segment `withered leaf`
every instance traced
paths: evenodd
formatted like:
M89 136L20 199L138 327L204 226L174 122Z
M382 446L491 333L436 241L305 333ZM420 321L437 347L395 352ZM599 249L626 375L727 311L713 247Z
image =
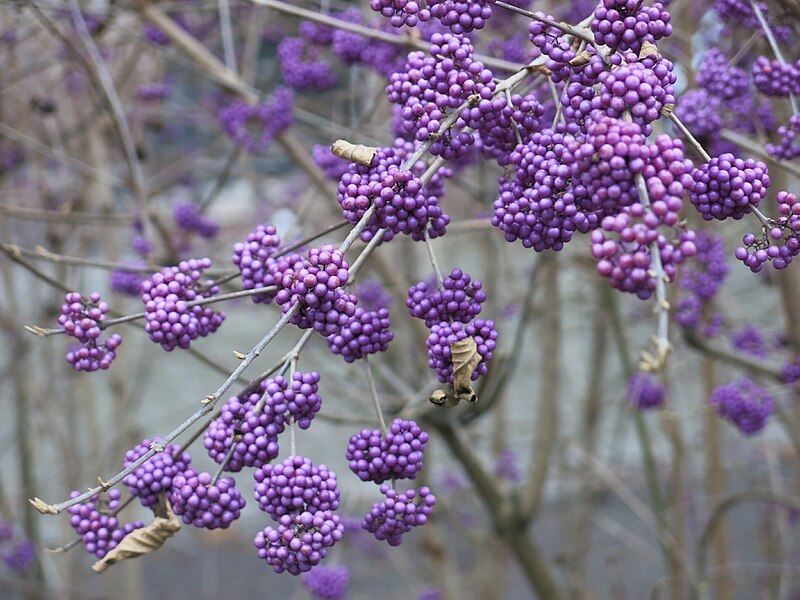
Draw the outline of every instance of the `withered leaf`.
M143 528L137 529L125 536L116 547L107 553L104 557L93 564L92 569L101 574L111 565L119 561L151 553L159 549L167 539L176 533L181 527L180 521L169 505L165 503L164 510L159 510L160 516L156 516L153 522Z
M477 350L477 344L471 336L450 345L453 368L453 384L448 384L443 388L435 390L429 398L431 403L447 408L455 406L461 401L476 402L477 396L471 383L471 377L481 360L481 357Z
M378 150L373 147L369 147L359 144L357 145L345 140L340 139L335 141L331 147L331 151L333 155L358 164L366 166L370 166Z

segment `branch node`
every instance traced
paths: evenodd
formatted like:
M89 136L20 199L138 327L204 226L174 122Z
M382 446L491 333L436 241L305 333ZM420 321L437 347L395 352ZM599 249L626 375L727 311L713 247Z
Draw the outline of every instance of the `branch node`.
M247 355L238 351L234 350L233 353L236 358L240 360L244 360L245 359Z
M38 512L42 514L57 514L60 512L51 505L37 497L33 499L29 499L29 501Z

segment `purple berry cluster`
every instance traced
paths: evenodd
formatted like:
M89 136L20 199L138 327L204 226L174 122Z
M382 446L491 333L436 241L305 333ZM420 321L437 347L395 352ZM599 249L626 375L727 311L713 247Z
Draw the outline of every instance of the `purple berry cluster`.
M349 266L342 252L327 244L309 251L306 258L298 256L292 261L274 261L268 264L270 273L278 288L275 300L286 314L295 304L299 304L299 310L290 321L302 329L313 329L319 332L325 337L338 333L350 320L355 314L357 297L343 290L349 275Z
M380 430L363 429L358 433L350 437L346 455L350 468L362 481L372 481L379 484L390 479L415 479L423 467L424 450L429 437L415 422L395 418L384 436Z
M471 276L456 267L443 281L441 290L435 289L429 290L428 282L420 282L408 289L406 304L412 317L423 319L428 328L439 322L453 320L463 323L467 323L477 316L481 311L481 305L486 299L486 295L482 288L482 283L477 280L472 280Z
M359 279L356 288L356 294L359 299L359 303L362 308L367 311L378 311L383 308L389 308L392 303L392 297L380 281L376 279Z
M336 482L336 475L324 465L314 466L310 459L299 456L290 456L279 465L266 464L254 472L255 496L260 508L278 522L277 529L269 526L257 534L254 541L259 557L265 560L278 574L286 570L295 575L308 571L325 557L328 549L341 539L344 529L340 517L332 512L339 506L339 492Z
M246 502L241 493L235 486L235 480L230 477L224 477L213 482L211 474L204 472L198 473L195 469L191 468L174 477L169 497L170 503L176 515L180 515L185 524L208 529L226 528L239 517Z
M776 59L771 60L765 56L759 56L753 64L751 71L754 87L764 95L775 97L783 97L800 94L800 60L796 63L782 63Z
M680 287L682 291L686 293L679 301L676 307L675 317L677 322L682 326L695 329L699 327L704 305L716 295L728 274L730 268L726 258L723 239L706 231L700 231L696 234L695 245L697 252L693 260L685 266L681 274ZM707 337L712 337L716 327L712 327L711 334ZM713 316L711 320L722 317L718 314Z
M790 385L800 381L800 356L796 356L793 360L786 362L781 369L781 376L784 382L788 385Z
M123 481L132 495L138 496L143 506L152 507L158 503L159 495L170 491L175 477L187 470L191 461L190 455L186 452L178 453L179 448L170 444L165 446L163 452L158 452L126 476ZM151 446L160 442L160 437L153 440L145 439L126 453L122 467L127 468L143 455L150 450Z
M651 134L651 123L659 118L663 109L676 103L673 86L676 80L671 62L660 56L639 57L632 52L624 55L625 62L615 69L601 72L598 77L600 85L597 95L592 99L592 107L606 112L609 116L621 117L625 111L629 111L634 122L640 125L645 135Z
M746 325L737 331L731 332L731 340L735 348L742 353L761 359L765 358L769 353L769 349L766 341L760 329L754 325Z
M258 556L272 566L276 573L287 571L294 575L309 571L327 555L327 550L342 538L345 529L339 516L328 510L319 510L314 512L305 511L298 514L284 514L277 519L278 524L277 528L268 526L254 537L254 544L258 551Z
M749 79L744 71L730 64L729 58L720 48L711 48L706 53L697 71L697 84L708 91L711 95L725 102L730 101L739 101L748 95Z
M574 152L575 139L571 135L545 129L532 135L527 143L518 145L509 156L509 162L515 166L515 178L511 181L501 181L499 198L494 202L492 224L504 231L506 240L510 242L520 240L523 246L539 251L547 249L559 250L572 239L574 231L587 232L596 225L596 217L590 213L594 210L584 187L573 179L572 166L576 159Z
M657 408L663 405L666 397L666 390L652 375L642 372L637 372L628 380L628 394L630 405L636 409L641 410Z
M266 381L265 410L276 424L282 424L290 420L294 421L300 429L308 429L312 420L321 408L321 397L317 394L320 377L319 372L306 372L294 371L289 382L280 376Z
M568 78L571 70L569 62L575 58L576 54L563 32L557 28L535 20L531 20L528 26L529 38L532 44L540 50L543 55L547 56L546 66L551 72L551 79L557 83ZM541 12L536 12L540 16L553 20L553 15L546 15Z
M219 417L211 421L204 434L204 446L213 460L220 464L225 464L224 470L231 472L239 472L246 466L260 466L275 458L279 454L278 435L284 428L284 415L277 417L266 403L262 403L261 410L255 410L263 394L266 394L272 380L268 380L260 385L258 389L246 398L232 397L223 405Z
M759 237L751 233L743 235L743 246L738 247L734 255L754 272L759 272L762 268L764 263L770 262L775 269L783 269L791 263L794 257L800 254L800 204L795 194L784 191L779 191L776 198L778 203L778 219L770 221L769 225L763 228L764 233Z
M132 531L145 526L142 522L138 521L121 525L113 512L120 506L120 491L112 488L108 493L108 499L104 500L98 495L93 495L89 501L68 507L67 511L71 514L70 524L81 538L87 552L96 555L98 559L102 558L111 550L116 547L123 538ZM80 492L72 491L71 498L79 496Z
M27 572L32 565L36 558L36 547L32 540L27 539L23 539L15 542L6 550L2 554L2 558L3 562L9 569L18 574L23 574Z
M280 245L280 239L274 225L268 224L259 224L253 232L249 233L244 242L237 242L233 248L233 262L240 270L242 281L242 289L247 290L276 285L270 273L269 266L273 255L277 252ZM252 295L251 298L254 303L269 303L274 299L276 292L266 292Z
M590 26L596 43L607 46L613 49L639 51L643 42L648 41L652 43L664 37L671 35L670 15L661 3L657 2L651 6L643 6L640 0L602 0L595 10L593 19Z
M219 230L219 225L207 217L201 214L198 205L192 202L182 202L175 205L173 211L173 217L176 224L185 231L199 234L202 238L212 238Z
M405 25L409 27L414 27L420 22L424 22L429 20L431 16L431 10L415 0L370 0L370 8L387 18L392 27L399 28Z
M715 138L723 127L723 119L721 113L722 101L704 88L697 88L686 92L679 98L678 105L681 120L696 138Z
M318 49L302 37L285 37L278 46L278 55L280 62L282 76L287 85L298 91L324 91L335 86L337 82L337 78L333 73L329 62L319 58Z
M290 456L278 465L265 464L254 472L255 486L255 497L260 509L266 512L276 520L283 515L322 511L332 511L338 508L340 495L337 485L336 474L328 469L326 465L314 465L310 459L300 456Z
M431 37L431 43L428 54L420 51L409 53L404 68L391 76L386 90L390 102L401 106L402 128L419 142L433 141L429 150L432 155L450 159L462 157L475 142L475 137L464 130L465 125L475 126L474 115L463 112L451 129L441 131L441 124L449 112L458 109L470 98L472 102L491 101L496 88L492 72L473 58L474 49L469 39L459 35L434 33ZM483 103L484 110L492 112L491 102Z
M727 153L713 158L691 172L694 183L690 189L689 199L705 220L733 218L738 219L751 212L753 206L757 208L771 184L767 167L763 162L752 159L743 160Z
M541 123L545 107L532 95L522 96L514 93L510 99L500 95L491 100L481 100L477 105L463 110L462 117L478 129L481 154L487 157L495 159L501 167L510 164L510 155L518 143L518 139L523 143L527 143L535 133L541 129Z
M797 139L800 132L800 115L792 115L788 123L779 127L777 133L781 140L776 144L768 143L765 148L768 154L774 158L780 160L791 160L800 155L800 140Z
M521 474L519 464L519 458L516 452L508 447L499 452L495 458L493 469L494 474L501 479L513 483L517 483L521 481Z
M492 15L492 8L493 0L428 0L431 15L438 19L443 26L448 27L453 34L463 34L482 29Z
M100 325L105 319L109 308L107 304L101 301L101 295L96 292L90 294L88 300L84 299L78 292L70 292L65 297L65 301L62 305L58 321L66 334L77 339L79 344L71 347L66 356L66 360L78 371L95 371L99 369L108 369L112 362L116 357L116 349L121 343L122 339L119 334L113 334L104 343L101 338L102 330Z
M335 567L329 567L321 566L301 575L301 580L303 584L311 593L316 598L320 600L343 600L346 594L350 576L348 568L344 565L340 565Z
M0 521L0 554L5 565L14 572L20 574L25 574L36 559L36 548L33 542L29 539L19 538L15 539L14 528L12 524Z
M224 314L216 312L206 306L189 306L189 302L202 300L217 293L219 289L209 281L201 282L202 271L211 266L211 260L206 258L183 261L177 266L165 268L141 283L141 299L145 306L146 330L151 340L161 345L164 350L171 351L177 348L187 349L192 340L209 335L217 330L225 318Z
M119 269L115 269L111 271L109 279L109 285L112 290L131 296L138 296L140 293L140 286L143 278L139 272Z
M315 144L312 149L312 159L317 166L320 167L327 178L338 181L348 169L348 163L344 160L334 155L328 146Z
M368 241L381 229L387 230L383 240L387 241L397 234L406 234L418 241L424 239L426 233L431 239L443 235L450 218L443 213L439 205L439 199L432 189L434 182L425 187L419 177L424 169L424 163L412 166L410 170L401 170L410 152L401 141L397 141L394 148L379 148L369 168L352 162L338 183L337 198L346 219L355 224L361 219L366 211L374 204L377 209L361 235L361 240Z
M250 105L237 100L219 111L219 118L225 131L232 141L253 153L263 153L275 137L281 134L293 124L293 95L290 89L281 87L274 91L271 101L257 105Z
M354 316L338 333L326 338L329 347L334 354L341 355L346 362L350 363L362 358L367 355L386 351L390 342L394 338L387 308L382 308L375 311L367 311L357 306Z
M400 493L386 484L382 484L380 490L386 499L373 505L372 509L367 513L362 522L362 528L370 532L379 540L386 540L389 545L394 546L400 545L402 541L402 535L410 531L413 527L424 525L427 521L436 502L436 498L427 487L422 487L417 490L410 489Z
M720 386L713 390L710 400L711 404L718 414L732 423L746 435L754 435L763 429L766 425L766 421L773 411L773 399L768 391L758 386L749 379L743 378L729 384Z

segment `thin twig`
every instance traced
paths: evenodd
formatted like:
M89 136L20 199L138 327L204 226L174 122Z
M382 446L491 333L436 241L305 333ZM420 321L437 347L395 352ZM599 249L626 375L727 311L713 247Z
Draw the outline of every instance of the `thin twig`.
M228 293L192 301L186 303L187 308L206 305L239 298L251 296L257 294L275 292L278 288L275 286L266 286L264 287ZM149 313L143 312L139 312L108 320L98 323L99 328L103 330L109 327L128 322L134 321L145 317ZM67 333L63 328L56 328L46 329L35 326L24 326L27 331L41 337L45 337Z
M363 359L371 397L376 414L378 420L383 434L386 435L388 430L383 414L374 379L368 356L366 354Z

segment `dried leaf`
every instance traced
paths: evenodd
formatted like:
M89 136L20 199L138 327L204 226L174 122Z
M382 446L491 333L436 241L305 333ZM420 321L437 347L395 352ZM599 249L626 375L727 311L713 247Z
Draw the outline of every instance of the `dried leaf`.
M475 340L471 336L450 345L451 353L451 358L453 365L453 385L457 396L467 393L474 395L471 383L471 377L481 360ZM474 402L477 398L470 400Z
M356 145L341 139L335 141L331 147L331 151L333 155L358 164L366 166L370 166L378 150L373 147L368 147L360 144Z
M431 403L447 408L455 406L461 401L476 402L477 396L471 384L471 377L477 366L481 362L481 357L477 350L477 344L471 336L450 345L454 381L443 388L435 390L429 398Z
M582 66L588 64L590 60L592 55L586 50L577 55L567 63L571 66L576 67Z
M660 56L657 46L651 42L647 41L643 41L639 54L639 58L642 59L651 56L661 57Z
M93 564L92 569L101 574L111 565L119 561L151 553L159 549L167 539L173 535L181 528L181 523L166 502L157 512L162 513L152 523L143 528L137 529L125 536L116 547L107 553L104 557Z

